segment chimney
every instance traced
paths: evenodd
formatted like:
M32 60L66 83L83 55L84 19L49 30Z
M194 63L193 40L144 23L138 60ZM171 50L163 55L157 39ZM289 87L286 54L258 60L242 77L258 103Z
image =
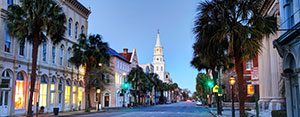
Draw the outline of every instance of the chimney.
M128 48L124 48L123 51L123 53L127 54L128 52Z

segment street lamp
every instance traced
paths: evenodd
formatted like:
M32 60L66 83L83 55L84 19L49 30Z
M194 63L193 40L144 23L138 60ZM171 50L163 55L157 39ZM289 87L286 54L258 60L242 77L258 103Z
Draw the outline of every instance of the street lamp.
M97 89L96 92L98 95L98 111L100 111L100 94L101 90L99 89Z
M234 86L235 82L236 82L234 77L232 75L229 79L229 82L231 86L232 92L232 117L235 117L235 113L234 104Z

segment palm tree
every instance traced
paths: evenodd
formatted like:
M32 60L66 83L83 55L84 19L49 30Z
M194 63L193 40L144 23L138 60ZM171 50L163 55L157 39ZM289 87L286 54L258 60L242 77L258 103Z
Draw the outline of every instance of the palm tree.
M20 6L16 4L9 6L8 11L2 10L6 15L3 16L7 24L8 29L11 35L16 38L22 43L29 41L32 45L32 56L31 75L30 90L28 106L28 111L27 113L30 117L32 114L32 104L33 94L35 87L37 62L38 48L41 43L46 42L50 39L54 44L58 43L63 39L66 29L65 25L66 19L65 15L62 10L62 9L55 1L51 0L23 0Z
M140 103L140 92L141 94L140 90L145 87L142 87L142 84L143 86L142 82L146 77L146 75L141 67L135 67L134 69L133 67L127 77L129 82L132 86L132 87L134 90L133 97L134 95L134 102L136 105L137 101L137 95L138 97L138 103Z
M148 75L147 73L147 78L148 78L150 82L149 85L151 93L151 98L152 96L151 102L153 103L157 102L155 100L156 96L157 86L158 86L157 82L159 79L158 80L158 75L155 73L149 73Z
M109 47L107 43L102 41L102 37L99 35L91 35L87 38L84 34L81 34L78 40L78 44L74 44L72 48L73 48L73 55L70 59L69 61L78 67L82 66L83 67L85 68L85 73L84 77L85 85L85 99L87 99L85 102L85 107L86 111L90 111L91 107L90 91L93 86L95 86L91 84L95 83L95 75L95 69L99 69L103 66L109 66L109 62L110 56L107 52ZM98 80L96 80L96 81L100 81Z
M263 5L264 1L256 0L212 0L210 1L206 1L199 4L197 17L196 18L194 32L196 36L196 42L207 42L205 46L211 50L215 48L220 48L217 46L212 46L221 44L225 42L228 43L228 47L225 48L226 53L228 53L228 56L234 59L236 73L238 78L237 83L239 88L240 112L240 116L245 116L245 107L246 87L245 82L243 78L243 61L250 59L256 55L261 49L263 36L271 34L275 32L277 28L276 17L272 16L264 16L260 14L261 9Z

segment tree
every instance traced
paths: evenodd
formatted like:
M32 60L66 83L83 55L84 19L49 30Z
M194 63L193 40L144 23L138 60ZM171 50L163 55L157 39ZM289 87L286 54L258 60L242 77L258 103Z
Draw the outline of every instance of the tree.
M261 9L263 5L264 1L256 0L212 0L210 1L206 1L199 4L197 17L196 18L194 31L197 42L208 42L204 46L210 49L207 50L221 49L220 48L224 47L224 53L228 54L229 57L234 60L235 69L238 78L237 83L239 88L240 112L240 116L245 116L245 110L246 84L243 78L243 61L250 59L259 53L261 49L263 36L275 33L277 28L276 17L272 16L264 16L260 14ZM228 44L228 46L222 46L218 47L217 45L222 45L222 43Z
M36 74L37 64L38 48L41 43L47 42L47 40L51 40L55 45L63 39L66 29L65 25L66 19L65 15L62 10L62 9L55 1L51 0L24 0L20 5L15 4L8 7L8 11L3 10L1 11L5 12L4 18L7 24L8 30L10 34L18 39L20 43L24 43L25 41L29 41L32 45L32 54L31 75L30 90L28 106L28 110L27 114L32 117L32 112L33 92L34 92L37 73Z
M93 86L97 85L97 82L99 82L95 76L96 69L101 69L102 66L109 66L110 55L107 52L109 48L108 43L102 41L102 37L99 34L95 35L91 35L87 38L84 34L81 34L78 40L78 44L74 44L72 48L73 48L73 55L70 59L69 61L78 67L80 67L81 66L85 68L84 83L85 81L85 99L86 99L85 103L85 107L86 111L90 111L91 107L90 91Z
M135 96L138 96L138 103L140 103L140 98L141 88L144 92L145 88L146 87L141 86L144 84L142 84L145 79L146 79L146 75L141 67L135 67L133 68L132 68L127 77L129 82L132 86L132 87L134 90L133 97L134 95L134 102L136 105L137 101L137 97Z

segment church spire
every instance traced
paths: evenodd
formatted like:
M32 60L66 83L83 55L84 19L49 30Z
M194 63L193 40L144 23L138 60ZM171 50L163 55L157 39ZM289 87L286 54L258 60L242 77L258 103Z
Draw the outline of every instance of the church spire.
M160 36L159 29L158 29L156 41L156 43L155 47L161 47L160 38Z

